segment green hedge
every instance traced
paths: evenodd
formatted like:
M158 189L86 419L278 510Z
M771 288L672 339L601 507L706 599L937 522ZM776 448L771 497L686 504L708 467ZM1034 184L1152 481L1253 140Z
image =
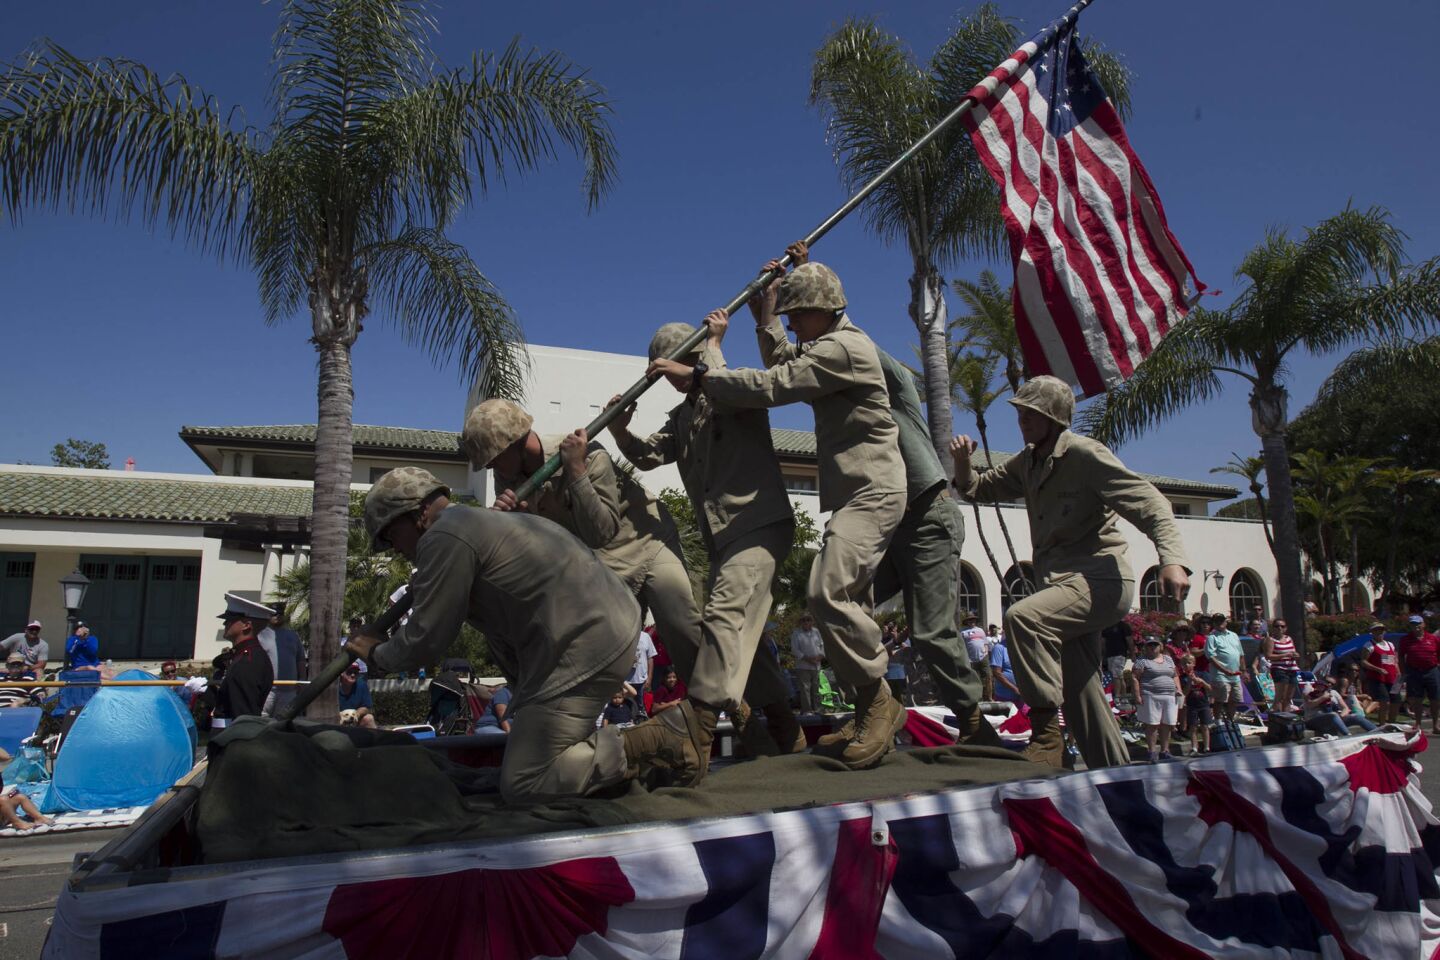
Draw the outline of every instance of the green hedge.
M429 713L430 705L430 696L428 692L409 692L395 691L377 692L371 691L378 723L387 726L418 724L424 723Z
M1313 616L1306 620L1307 643L1310 649L1318 654L1332 649L1338 644L1361 634L1367 634L1372 623L1377 619L1368 613L1346 613L1348 614ZM1389 632L1406 632L1409 628L1405 618L1392 618L1384 621Z

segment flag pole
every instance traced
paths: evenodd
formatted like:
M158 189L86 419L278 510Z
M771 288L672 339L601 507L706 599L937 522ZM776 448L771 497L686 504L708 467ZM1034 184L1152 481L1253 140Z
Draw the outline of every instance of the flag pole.
M809 248L820 240L946 129L973 109L977 101L967 93L960 103L802 239ZM586 426L586 434L592 437L603 431L622 411L633 403L660 378L657 374L644 376L629 387L614 404L605 409ZM793 261L787 252L772 270L763 270L723 307L728 317L785 272ZM1094 0L1078 0L1067 12L1048 26L1037 46L1037 54L1052 45L1057 37L1072 26L1080 14ZM515 501L523 501L535 493L560 467L561 459L557 451L514 492ZM708 328L703 325L665 358L671 360L680 360L687 356L708 337ZM410 598L408 590L386 613L387 617L398 608L391 625L410 608ZM991 89L998 84L993 72L982 83ZM1012 62L1007 59L997 70Z

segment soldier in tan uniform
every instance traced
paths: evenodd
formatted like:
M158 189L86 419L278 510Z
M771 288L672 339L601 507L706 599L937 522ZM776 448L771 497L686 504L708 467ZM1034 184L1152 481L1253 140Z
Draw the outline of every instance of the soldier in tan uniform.
M642 440L628 432L633 406L616 417L610 428L619 450L637 469L648 470L669 463L677 463L711 560L699 651L668 646L687 684L690 698L737 714L743 697L768 720L769 733L756 731L776 742L758 747L761 752L801 752L805 747L804 735L788 704L789 690L773 658L754 655L772 605L771 585L776 569L793 545L793 514L773 448L767 409L729 407L672 378L672 385L686 395L659 430ZM721 345L728 323L728 315L721 309L706 317L711 336L680 363L691 368L702 362L711 372L726 367ZM668 356L697 331L687 323L670 323L660 328L649 345L650 360Z
M641 611L629 590L592 552L559 527L532 516L449 504L448 488L426 470L404 466L382 476L365 497L365 523L376 549L395 549L417 565L410 618L388 639L361 631L347 646L382 672L408 670L439 661L466 621L483 631L513 694L508 714L513 722L501 768L500 789L506 800L534 800L587 794L627 779L665 774L665 781L685 786L703 778L709 753L695 712L686 703L632 729L595 728L596 719L632 664Z
M667 511L631 474L618 470L602 445L589 441L583 428L562 437L542 437L531 431L532 417L511 401L493 398L476 406L467 418L461 440L474 469L493 468L500 492L494 506L501 511L524 509L558 523L585 542L653 614L661 640L670 648L694 651L700 644L700 614L684 564L678 531ZM515 503L513 492L558 450L563 466L524 504Z
M1066 721L1088 768L1125 764L1130 759L1100 684L1100 630L1118 621L1129 610L1135 581L1117 517L1124 517L1155 542L1160 562L1159 581L1162 593L1181 599L1188 590L1188 568L1170 505L1154 486L1125 467L1105 445L1069 431L1074 408L1073 390L1057 377L1038 376L1026 382L1010 401L1017 409L1025 450L994 468L975 473L970 462L977 443L964 435L951 441L956 489L964 495L989 501L1025 498L1039 591L1013 604L1005 614L1005 633L1019 689L1031 708L1032 740L1025 755L1038 762L1060 767L1064 751L1056 712L1063 705Z
M879 628L867 608L872 582L906 507L906 479L884 377L874 344L844 313L845 299L839 279L824 265L812 262L797 267L778 283L771 284L755 304L760 351L769 369L709 369L702 363L689 366L660 359L651 363L651 371L662 373L683 389L697 388L712 400L734 408L766 408L797 402L809 402L815 414L820 508L833 512L809 576L808 601L824 640L827 657L839 680L857 690L854 733L839 755L852 769L873 766L893 747L893 738L905 721L905 711L882 680L888 663ZM786 314L800 346L791 345L777 317Z

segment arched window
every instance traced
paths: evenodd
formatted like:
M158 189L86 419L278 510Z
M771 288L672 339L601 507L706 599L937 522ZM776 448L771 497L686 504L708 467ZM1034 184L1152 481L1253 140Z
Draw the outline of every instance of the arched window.
M1253 609L1256 605L1265 606L1264 596L1257 576L1249 570L1240 569L1231 578L1229 589L1230 615L1236 630L1243 630L1253 615Z
M1159 566L1152 566L1144 575L1141 580L1138 598L1139 610L1143 612L1158 612L1162 610L1161 602L1163 597L1158 582Z
M1028 596L1036 591L1034 568L1031 563L1023 561L1016 566L1012 566L1005 576L1004 582L1009 588L1008 593L1002 589L1001 604L1002 613L1010 607L1011 598L1017 601L1022 598Z
M958 591L957 613L961 621L968 614L973 613L983 624L986 620L984 597L979 576L970 565L962 561L960 565Z

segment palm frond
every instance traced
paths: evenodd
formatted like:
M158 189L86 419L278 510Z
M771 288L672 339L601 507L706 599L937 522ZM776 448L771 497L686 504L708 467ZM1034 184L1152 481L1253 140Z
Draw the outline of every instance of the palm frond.
M0 211L17 220L25 206L77 209L123 219L138 214L147 227L162 223L198 248L221 255L245 256L244 221L257 151L255 135L223 112L207 94L178 77L165 80L139 63L113 59L82 60L48 41L27 57L9 66L0 78Z
M461 205L488 191L492 182L504 183L507 170L530 171L555 158L561 144L571 149L586 165L581 184L591 210L618 179L617 156L609 123L611 106L602 88L559 54L524 49L514 40L501 54L477 53L469 68L441 74L427 83L376 108L362 138L386 159L380 175L392 179L408 220L423 216L442 229Z
M489 280L483 276L464 248L430 228L411 228L394 239L374 244L358 255L367 266L370 289L387 304L386 316L409 343L426 349L437 364L457 359L466 382L475 384L482 397L521 397L528 367L521 330L508 304Z
M1310 303L1310 309L1300 320L1296 333L1299 344L1313 353L1326 353L1372 337L1393 337L1421 330L1434 330L1440 322L1440 257L1426 262L1385 283L1360 289L1342 288L1326 299Z
M1138 365L1131 379L1092 402L1076 417L1076 430L1112 446L1118 446L1170 418L1192 404L1210 399L1221 392L1222 384L1217 369L1217 344L1223 343L1226 315L1197 310L1162 339L1148 358Z

